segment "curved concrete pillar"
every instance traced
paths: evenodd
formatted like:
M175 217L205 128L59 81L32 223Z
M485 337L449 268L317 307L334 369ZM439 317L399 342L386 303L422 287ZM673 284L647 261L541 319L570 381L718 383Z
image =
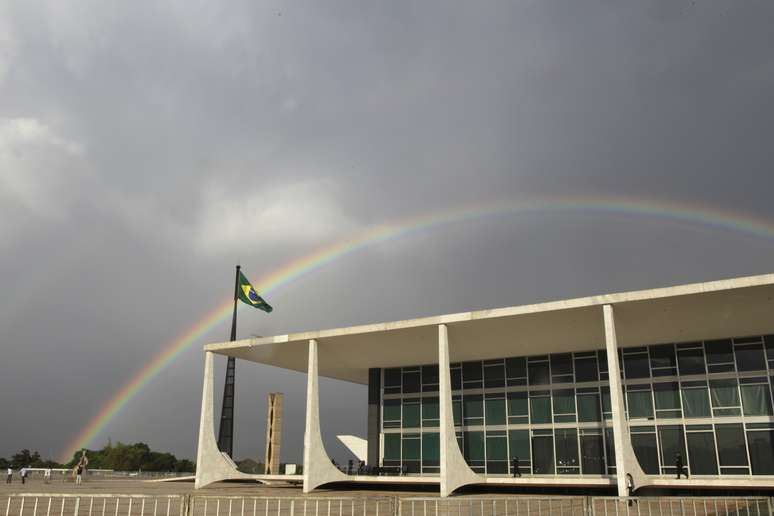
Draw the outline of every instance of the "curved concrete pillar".
M439 437L440 447L440 497L447 497L457 488L470 484L484 483L485 479L472 471L466 462L461 452L456 438L453 417L450 371L450 358L449 353L448 330L445 324L438 325L439 333L438 347L439 351L439 403L440 433Z
M621 384L620 367L618 359L618 349L613 306L609 305L603 305L603 311L609 379L610 394L612 414L618 492L618 496L629 496L626 474L631 474L635 490L649 484L648 476L643 472L632 447L628 424L626 419Z
M335 481L346 481L348 477L334 466L326 452L321 435L319 416L318 363L317 357L318 343L313 338L309 343L307 391L306 418L304 441L303 493L308 493L318 486Z
M205 360L203 390L197 457L195 484L195 488L198 489L215 482L228 479L252 479L253 476L239 472L218 448L214 432L214 419L213 409L214 387L213 352L205 352Z

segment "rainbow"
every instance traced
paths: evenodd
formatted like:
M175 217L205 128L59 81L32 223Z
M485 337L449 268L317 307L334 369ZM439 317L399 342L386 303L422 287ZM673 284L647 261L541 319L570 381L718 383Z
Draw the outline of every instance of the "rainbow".
M540 213L574 212L657 217L723 230L739 232L758 238L774 239L774 223L746 214L728 211L703 205L622 197L534 197L526 201L508 201L466 205L453 209L405 219L389 224L376 226L316 250L289 262L259 279L254 285L261 293L268 294L304 276L362 248L443 225L501 215L506 216ZM75 452L91 443L117 414L157 375L181 353L189 348L211 329L227 320L232 311L232 300L225 300L198 320L194 325L167 344L120 389L109 400L72 440L62 452L60 462L67 463Z

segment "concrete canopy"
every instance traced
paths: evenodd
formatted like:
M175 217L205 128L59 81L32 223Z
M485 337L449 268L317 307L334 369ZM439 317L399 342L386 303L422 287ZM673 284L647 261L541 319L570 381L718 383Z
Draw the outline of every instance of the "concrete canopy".
M250 361L300 372L307 371L308 340L315 339L319 346L319 372L321 376L362 384L368 383L368 369L437 363L437 326L444 323L448 326L452 361L478 360L605 348L602 308L604 304L615 305L619 347L624 347L774 333L774 273L756 276L518 306L326 330L304 332L206 345L205 350Z

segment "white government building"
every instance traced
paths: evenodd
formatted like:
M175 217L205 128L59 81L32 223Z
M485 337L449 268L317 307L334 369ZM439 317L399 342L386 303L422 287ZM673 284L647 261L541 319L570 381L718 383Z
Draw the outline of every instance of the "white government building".
M328 330L306 332L207 345L197 465L196 488L225 479L270 480L274 476L241 474L217 449L213 415L213 359L216 354L308 373L302 481L305 492L336 482L437 484L443 497L466 485L492 485L615 488L622 497L632 488L761 489L774 489L774 413L771 406L774 377L774 273L766 275ZM346 475L331 464L320 433L318 375L368 386L368 464L394 474L378 476ZM679 452L688 478L676 479L676 457Z

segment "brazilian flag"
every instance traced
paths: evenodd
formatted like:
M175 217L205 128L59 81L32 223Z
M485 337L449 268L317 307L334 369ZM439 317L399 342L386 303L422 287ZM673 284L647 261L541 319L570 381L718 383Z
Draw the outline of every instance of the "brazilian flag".
M241 301L249 305L269 313L274 309L259 295L246 277L239 271L239 279L238 296Z

